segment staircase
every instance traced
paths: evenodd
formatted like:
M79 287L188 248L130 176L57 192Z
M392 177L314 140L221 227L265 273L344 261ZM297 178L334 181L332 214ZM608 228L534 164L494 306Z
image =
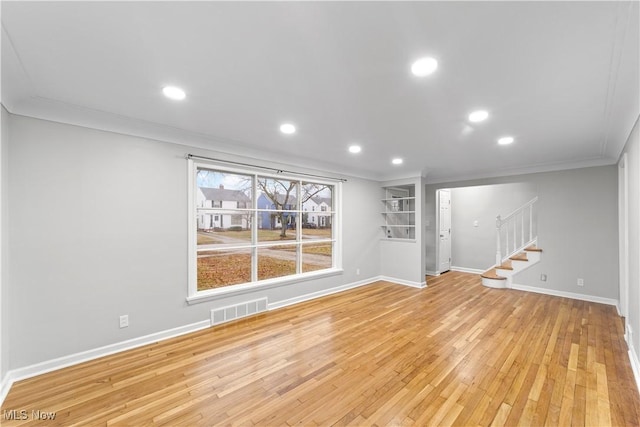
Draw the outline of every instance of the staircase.
M511 288L513 276L539 262L542 254L542 249L537 247L537 234L534 229L536 225L534 208L537 201L536 197L505 217L497 216L496 221L496 263L481 275L483 285L492 288Z

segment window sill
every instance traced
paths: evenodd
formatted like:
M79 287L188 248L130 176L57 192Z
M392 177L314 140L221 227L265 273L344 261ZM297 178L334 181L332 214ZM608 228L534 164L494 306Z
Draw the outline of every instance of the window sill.
M253 283L236 285L206 291L202 291L185 299L189 305L201 303L243 294L277 287L294 283L328 277L343 274L343 269L334 268L323 270L300 274L292 277L288 277L269 279Z

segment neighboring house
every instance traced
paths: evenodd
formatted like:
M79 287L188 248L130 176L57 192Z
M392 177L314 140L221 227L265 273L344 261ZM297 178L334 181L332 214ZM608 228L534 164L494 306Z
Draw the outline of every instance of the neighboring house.
M303 224L311 223L317 226L317 212L319 211L317 203L311 198L306 201L302 204L303 216Z
M250 224L250 215L241 212L235 213L227 210L251 208L251 199L241 191L225 189L223 185L218 188L202 187L198 187L197 198L197 207L202 208L212 208L223 209L226 211L199 213L197 218L198 230L226 229L233 227L240 227L244 229L248 228Z
M258 214L258 227L261 229L282 229L282 222L287 223L287 228L291 228L295 227L296 212L284 212L282 221L277 213L260 211ZM257 205L258 209L277 210L276 203L284 210L297 210L297 198L294 196L289 196L285 203L285 195L276 193L274 200L264 193L261 193L258 198Z
M303 203L303 207L302 208L305 213L305 217L304 222L313 224L320 228L331 227L332 222L331 219L331 198L317 197L312 197Z
M203 208L213 208L229 210L247 208L251 208L251 199L241 191L224 189L222 185L218 188L198 187L197 206ZM204 230L221 229L226 229L233 226L239 226L245 229L249 227L249 215L228 212L220 212L202 213L198 215L198 229ZM321 228L331 226L331 198L314 197L305 201L302 207L306 214L305 222L312 223ZM282 229L281 217L273 212L260 211L258 215L258 226L262 229ZM289 196L285 205L284 194L276 194L277 204L285 210L296 211L298 201L295 196ZM266 193L261 193L257 202L259 210L277 210L276 203ZM282 219L290 229L296 226L296 212L285 212Z
M332 208L331 203L332 202L331 198L321 197L315 197L311 199L313 199L317 207L318 213L316 217L317 219L316 225L321 228L331 227L331 212Z

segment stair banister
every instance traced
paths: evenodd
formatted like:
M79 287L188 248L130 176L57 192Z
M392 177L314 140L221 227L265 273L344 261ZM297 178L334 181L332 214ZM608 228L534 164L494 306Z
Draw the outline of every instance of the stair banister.
M496 244L497 248L496 255L496 265L500 265L502 261L501 252L501 242L500 235L501 221L501 217L499 214L496 218Z
M500 214L496 218L496 266L501 265L505 259L521 250L526 246L532 243L535 239L533 231L533 207L539 198L535 197L508 215L503 218ZM504 230L505 243L504 248L504 257L502 251L502 243L501 234ZM529 215L528 230L526 230L526 214L527 210ZM528 233L528 240L525 242L525 237ZM512 250L510 250L510 240L512 243ZM520 235L518 239L518 231L520 231ZM520 247L517 246L519 241ZM511 232L513 234L510 238Z
M529 241L533 241L533 204L530 204L529 207Z
M517 251L516 250L517 242L517 233L516 229L517 221L517 216L514 215L513 226L513 252Z
M521 213L521 246L525 245L524 244L525 229L524 226L524 209Z

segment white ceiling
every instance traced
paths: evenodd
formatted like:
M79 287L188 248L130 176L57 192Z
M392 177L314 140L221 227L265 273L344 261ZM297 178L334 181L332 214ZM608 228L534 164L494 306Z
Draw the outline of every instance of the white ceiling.
M615 163L639 112L639 2L79 2L2 2L2 101L9 112L209 148L381 180L424 173L430 182ZM424 55L437 58L440 66L432 76L418 79L409 72L412 61ZM169 83L183 87L188 95L184 102L164 99L160 89ZM492 114L486 122L470 125L466 115L481 107ZM286 120L298 126L296 135L282 135L277 127ZM496 139L507 134L517 138L511 146L497 146ZM348 154L347 146L355 141L364 147L359 155ZM405 158L405 164L395 167L389 162L394 155Z

